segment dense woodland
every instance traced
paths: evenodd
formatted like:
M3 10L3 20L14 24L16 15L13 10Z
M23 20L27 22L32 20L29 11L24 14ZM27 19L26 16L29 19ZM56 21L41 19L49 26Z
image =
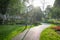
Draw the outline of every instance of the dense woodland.
M27 0L0 0L0 24L27 24L25 23L30 24L31 24L43 22L43 20L50 20L48 19L60 20L59 16L60 18L60 8L59 10L60 6L60 0L55 0L54 6L52 8L49 4L47 7L45 11L44 10L45 14L43 12L40 7L34 8L32 5L26 6L27 5L25 4L30 2Z

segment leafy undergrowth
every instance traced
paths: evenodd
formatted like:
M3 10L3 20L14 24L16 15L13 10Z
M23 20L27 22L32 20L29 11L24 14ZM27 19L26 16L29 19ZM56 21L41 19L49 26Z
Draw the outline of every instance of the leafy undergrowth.
M0 40L11 40L11 38L12 38L18 34L19 33L23 32L25 30L25 26L17 25L0 25ZM29 26L28 25L26 29L31 27Z
M56 32L54 32L56 31L50 28L53 26L50 27L46 29L41 33L40 40L60 40L60 35Z

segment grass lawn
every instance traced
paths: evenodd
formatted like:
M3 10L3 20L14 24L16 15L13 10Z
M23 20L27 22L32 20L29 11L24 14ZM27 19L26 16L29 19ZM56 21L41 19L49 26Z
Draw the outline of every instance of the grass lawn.
M0 25L0 40L11 40L11 38L12 38L18 34L19 33L24 31L25 26L15 25ZM30 28L30 26L27 26L27 28Z
M40 40L60 40L60 35L59 34L55 32L56 31L50 28L54 25L50 26L50 27L46 29L41 33Z

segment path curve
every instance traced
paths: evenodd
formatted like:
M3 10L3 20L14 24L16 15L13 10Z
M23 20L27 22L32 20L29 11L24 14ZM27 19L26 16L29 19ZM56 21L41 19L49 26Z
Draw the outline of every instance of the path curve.
M50 26L49 24L42 24L44 25L35 26L35 27L30 29L28 33L27 33L25 37L24 37L25 33L29 30L28 29L24 31L24 32L17 35L16 37L12 38L12 40L22 40L23 37L25 38L23 40L39 40L41 32L46 28Z

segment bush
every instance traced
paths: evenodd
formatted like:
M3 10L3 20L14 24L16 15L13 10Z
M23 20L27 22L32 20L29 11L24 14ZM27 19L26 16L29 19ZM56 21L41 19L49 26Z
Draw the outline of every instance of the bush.
M32 24L36 26L42 24L40 22L36 22Z
M17 19L16 24L24 24L27 23L23 20L18 20Z
M48 23L56 24L60 24L60 21L59 21L55 19L50 19L45 21Z
M40 35L40 40L60 40L60 35L56 33L53 29L49 28L45 29Z

